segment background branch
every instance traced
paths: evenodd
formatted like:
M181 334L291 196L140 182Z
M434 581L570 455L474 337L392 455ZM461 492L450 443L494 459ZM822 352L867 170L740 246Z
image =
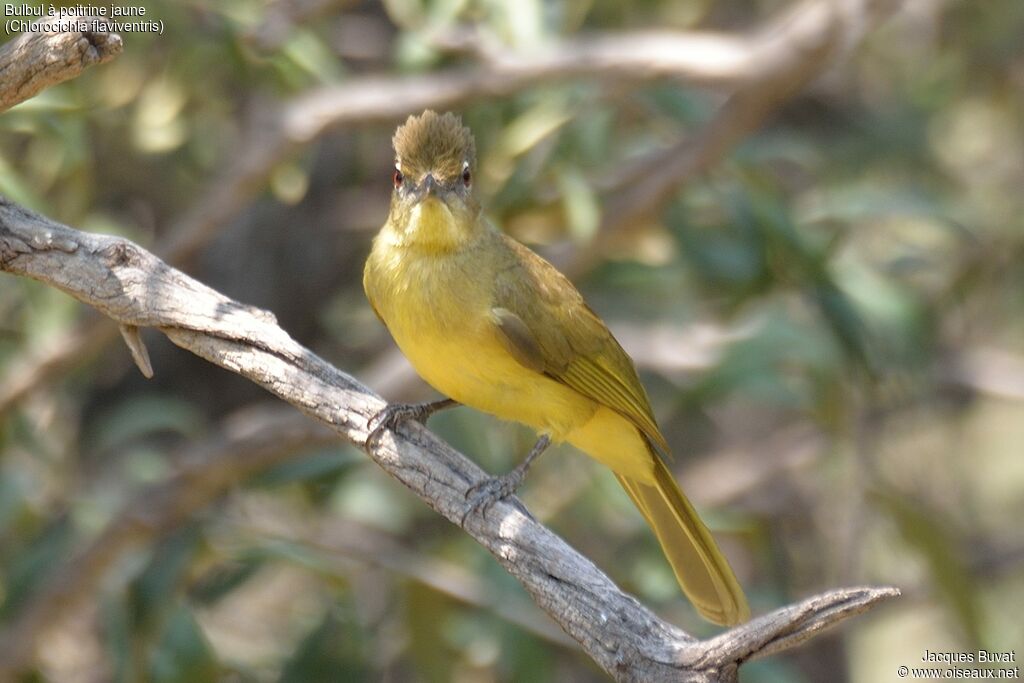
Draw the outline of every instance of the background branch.
M275 111L260 110L237 149L204 195L173 224L153 250L169 263L186 265L246 206L263 191L274 168L326 133L344 126L392 122L422 108L451 108L481 99L505 97L539 84L577 78L619 83L664 78L722 89L732 94L708 124L693 135L630 166L631 172L619 179L606 204L597 238L573 252L568 260L554 259L571 276L577 276L597 263L611 240L655 214L674 190L714 166L782 104L828 66L838 50L855 43L899 4L893 0L804 0L745 35L693 31L597 35L566 41L539 52L520 54L503 51L474 33L469 43L481 64L408 77L368 76L310 90ZM0 381L0 417L18 403L26 393L101 350L117 335L113 327L100 320L81 325L64 340L11 364L12 374ZM404 378L412 378L411 369L403 363Z
M66 32L49 32L39 31L23 34L0 47L0 113L34 96L45 88L76 77L87 67L109 61L121 53L123 46L121 38L118 34L100 30ZM81 18L80 23L96 24L98 20L90 18Z
M229 429L217 438L205 442L202 448L192 448L179 472L168 480L145 488L136 495L88 546L56 570L11 623L0 634L0 681L8 680L31 664L34 645L43 633L93 595L104 577L131 550L152 542L190 518L233 486L255 474L296 455L301 449L337 441L337 435L325 426L292 413L262 410L258 420L247 419L242 430Z
M274 168L304 145L341 126L393 122L419 110L455 108L476 100L506 97L536 85L575 79L637 83L665 77L678 82L718 88L731 92L755 87L763 100L762 86L778 86L777 78L791 82L796 66L817 74L829 62L821 52L854 42L866 28L864 21L852 21L852 7L866 6L872 24L897 4L894 0L844 0L843 4L820 0L807 0L773 18L747 36L707 32L643 32L582 37L523 54L475 39L482 64L411 76L365 76L312 90L251 125L238 157L223 169L211 189L171 228L169 241L156 249L159 254L174 254L174 261L187 262L218 228L263 189ZM707 161L720 158L737 136L718 136L708 148ZM743 132L750 130L750 118L757 122L759 109L752 109ZM774 93L779 100L792 89Z
M0 270L46 282L91 305L123 325L158 328L175 343L220 366L248 378L363 448L367 419L383 407L383 402L360 384L301 346L276 325L272 314L237 303L176 270L128 240L76 231L0 198ZM851 589L836 591L762 617L702 643L654 615L548 529L520 512L515 500L497 504L486 517L469 516L465 531L490 551L527 590L532 597L606 672L621 681L733 681L739 664L766 649L773 651L801 642L822 628L899 593L894 589ZM464 511L466 490L485 476L481 469L419 425L405 425L396 432L389 432L367 451L378 464L446 518L457 523ZM1 651L0 662L11 661L17 648L31 649L15 635ZM190 479L190 486L209 499L212 489Z
M867 31L896 9L898 3L888 0L839 2L835 3L810 0L788 8L761 30L755 45L761 45L760 53L751 56L762 60L753 77L734 90L708 123L703 128L672 146L656 150L630 168L630 172L617 179L617 190L605 205L597 237L586 244L585 248L574 250L571 260L560 266L572 276L594 267L612 239L620 239L622 234L645 225L681 186L708 171L775 112L829 66L840 50L860 41Z
M575 643L560 630L523 600L508 600L506 594L465 567L448 560L429 556L416 552L376 529L332 514L313 516L290 514L279 505L275 505L257 521L238 519L232 529L240 535L249 535L262 542L271 541L298 544L336 563L340 560L378 567L399 576L414 580L440 593L477 608L494 614L526 631L557 645L575 648Z

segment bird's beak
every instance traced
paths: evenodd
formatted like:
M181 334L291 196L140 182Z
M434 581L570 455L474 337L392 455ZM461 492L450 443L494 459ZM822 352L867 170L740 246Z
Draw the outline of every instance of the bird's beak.
M437 196L440 188L438 183L432 174L428 173L423 179L420 185L420 193L421 199L433 196Z

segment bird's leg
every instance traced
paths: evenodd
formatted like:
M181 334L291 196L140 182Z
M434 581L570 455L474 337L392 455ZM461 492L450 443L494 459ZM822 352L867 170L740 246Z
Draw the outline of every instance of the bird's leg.
M388 405L368 420L367 427L369 432L365 444L369 445L382 434L385 430L394 429L400 424L409 420L416 420L423 423L433 414L439 411L459 405L454 399L446 398L439 400L425 403L407 404L396 403Z
M463 527L466 519L470 514L479 511L486 515L487 510L496 503L514 494L517 489L524 479L533 461L547 449L551 442L549 435L542 435L531 449L524 460L511 471L503 475L489 478L475 484L467 490L468 507L462 518Z

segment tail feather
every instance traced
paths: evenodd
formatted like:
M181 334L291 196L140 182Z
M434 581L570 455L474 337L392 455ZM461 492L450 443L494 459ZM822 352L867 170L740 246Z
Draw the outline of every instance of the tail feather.
M648 521L673 569L681 588L703 617L720 625L732 625L748 620L750 615L745 596L728 562L717 546L709 531L681 490L661 458L655 455L655 485L650 485L616 474L623 487Z

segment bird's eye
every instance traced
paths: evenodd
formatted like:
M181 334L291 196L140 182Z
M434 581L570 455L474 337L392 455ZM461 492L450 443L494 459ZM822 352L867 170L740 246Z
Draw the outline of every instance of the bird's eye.
M472 178L468 165L464 167L462 175L462 179L466 187L470 186Z
M402 185L404 180L404 176L400 170L396 168L393 174L393 182L396 189Z

